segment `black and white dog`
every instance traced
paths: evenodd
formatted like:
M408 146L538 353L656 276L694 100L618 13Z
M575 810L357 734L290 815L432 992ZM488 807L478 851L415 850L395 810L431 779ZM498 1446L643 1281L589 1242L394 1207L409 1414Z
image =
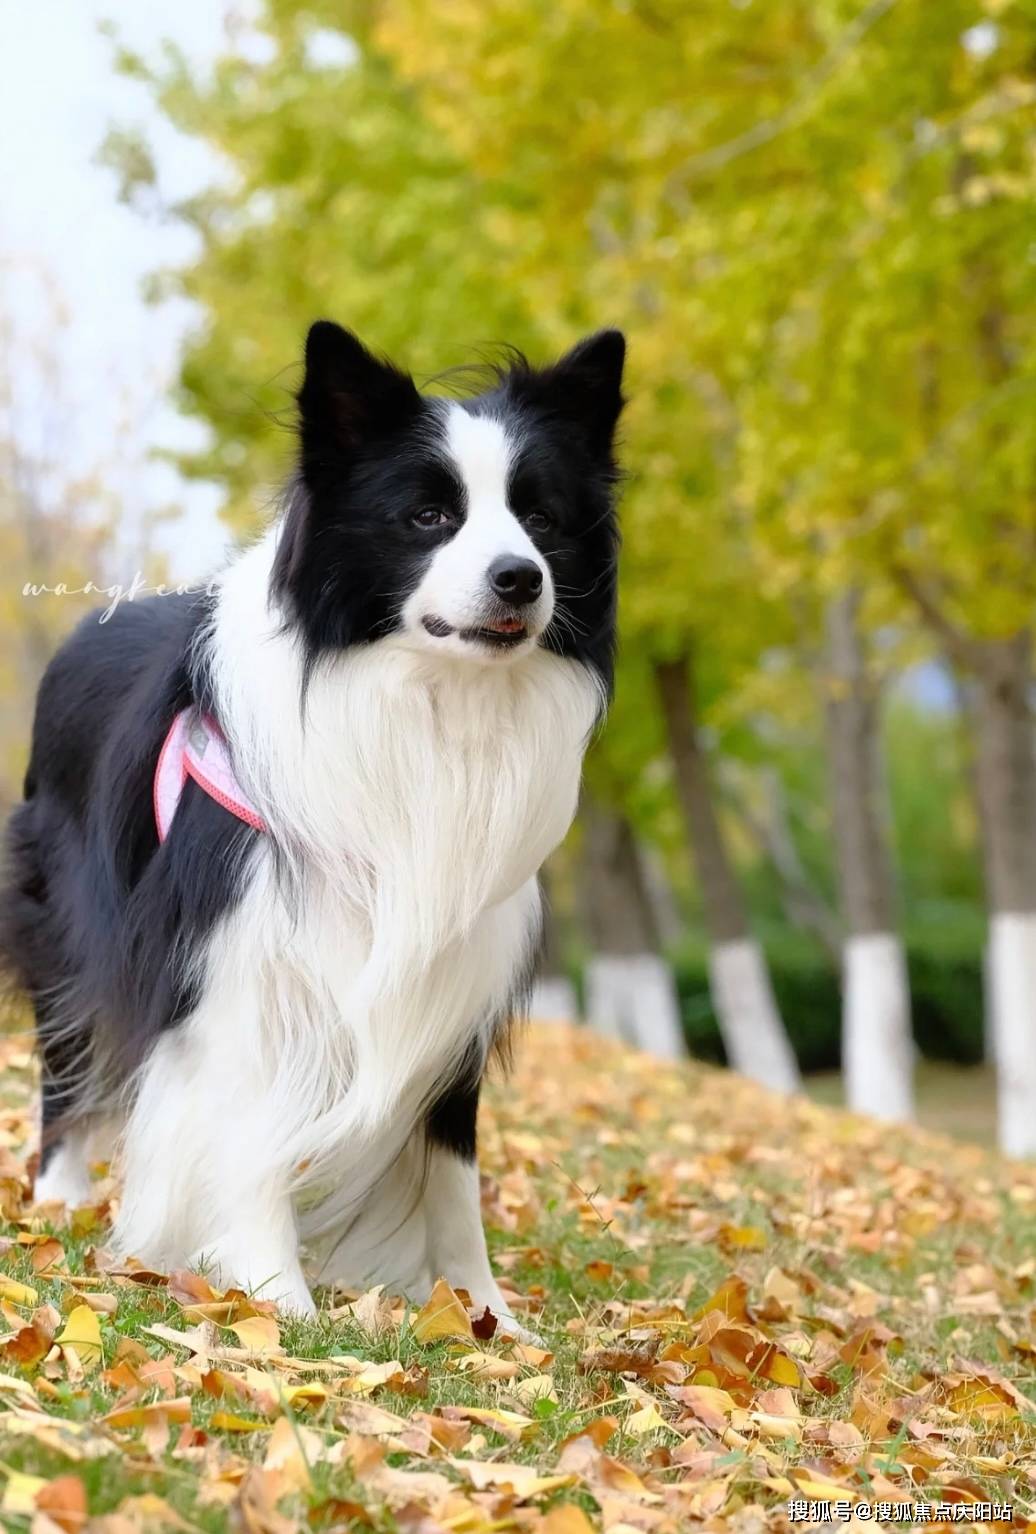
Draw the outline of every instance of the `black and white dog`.
M25 797L10 822L2 936L7 960L34 1003L43 1062L43 1140L37 1199L85 1200L99 1136L117 1138L124 1188L114 1236L117 1249L162 1267L191 1263L303 1313L314 1308L299 1256L305 1242L322 1281L426 1292L439 1273L505 1316L482 1236L475 1148L476 1107L487 1056L528 978L539 927L538 869L572 822L585 745L611 690L618 548L613 437L622 402L623 336L602 331L543 371L515 359L483 394L460 402L427 396L338 325L320 321L310 329L300 395L300 458L281 519L202 595L156 597L83 622L53 660L40 687Z

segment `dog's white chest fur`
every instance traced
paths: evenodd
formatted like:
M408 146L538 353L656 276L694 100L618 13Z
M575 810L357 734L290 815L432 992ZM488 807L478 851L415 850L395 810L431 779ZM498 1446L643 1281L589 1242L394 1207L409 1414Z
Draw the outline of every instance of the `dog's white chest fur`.
M269 550L259 545L233 567L224 582L213 639L218 712L237 753L236 768L270 830L256 851L241 901L217 928L200 966L198 1005L190 1018L159 1044L143 1074L127 1132L153 1171L138 1190L129 1182L119 1226L120 1244L139 1255L167 1263L210 1254L233 1271L239 1208L320 1191L306 1228L317 1235L352 1225L360 1279L373 1277L385 1255L363 1205L382 1177L418 1177L412 1137L419 1117L470 1050L484 1051L532 948L538 925L537 869L566 832L575 810L582 755L600 700L586 669L540 650L513 667L472 667L451 657L437 664L391 639L348 652L301 684L301 653L264 604ZM156 1190L154 1167L169 1186ZM273 1236L268 1261L280 1261Z

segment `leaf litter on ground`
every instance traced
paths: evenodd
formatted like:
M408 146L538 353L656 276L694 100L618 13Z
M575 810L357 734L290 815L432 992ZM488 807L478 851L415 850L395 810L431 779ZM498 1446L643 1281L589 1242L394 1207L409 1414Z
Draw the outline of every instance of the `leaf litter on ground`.
M512 1080L492 1085L480 1125L484 1215L506 1299L536 1341L520 1340L443 1278L423 1305L378 1289L320 1294L321 1316L304 1323L239 1290L218 1291L197 1272L160 1273L112 1258L103 1245L118 1186L99 1166L90 1205L74 1211L30 1202L36 1071L25 1035L0 1037L0 1524L32 1534L143 1534L152 1529L282 1534L300 1530L391 1530L401 1534L577 1534L787 1528L789 1499L875 1509L868 1522L971 1522L1036 1531L1036 1170L966 1145L786 1099L711 1067L666 1065L580 1031L542 1024L527 1031Z

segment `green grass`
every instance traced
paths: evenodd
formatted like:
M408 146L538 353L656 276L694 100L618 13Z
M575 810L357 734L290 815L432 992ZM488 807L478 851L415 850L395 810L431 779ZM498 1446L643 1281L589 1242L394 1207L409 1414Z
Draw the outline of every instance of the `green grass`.
M553 1506L573 1504L596 1527L602 1507L663 1512L674 1528L685 1526L693 1496L711 1497L712 1516L735 1517L748 1506L775 1519L788 1498L787 1467L821 1465L853 1496L887 1479L934 1502L976 1486L1032 1515L1031 1466L1036 1438L1033 1321L1036 1239L1036 1171L922 1132L884 1129L801 1100L788 1104L719 1071L666 1068L581 1036L546 1031L532 1037L511 1088L494 1088L482 1130L487 1225L495 1265L519 1295L552 1357L517 1356L499 1337L477 1345L516 1376L485 1380L457 1370L472 1343L418 1340L414 1307L398 1306L398 1324L375 1335L329 1310L345 1297L326 1295L317 1321L281 1320L280 1343L288 1358L320 1362L345 1353L376 1363L399 1360L413 1394L382 1387L364 1399L410 1424L387 1449L383 1465L414 1479L410 1503L446 1517L421 1475L444 1476L457 1487L456 1530L538 1528ZM79 1477L92 1518L133 1507L126 1499L158 1496L194 1529L250 1528L240 1487L249 1465L263 1465L277 1414L209 1393L190 1368L190 1352L152 1336L155 1324L183 1331L195 1324L162 1285L148 1288L116 1275L103 1285L117 1300L115 1315L99 1317L104 1369L71 1378L60 1353L27 1368L0 1361L0 1489L10 1494L13 1474ZM303 1490L263 1476L287 1527L407 1528L407 1502L370 1468L371 1434L337 1373L328 1402L284 1408L308 1449L309 1483ZM731 1354L707 1351L720 1318L696 1313L735 1272L746 1284L751 1318L734 1319L732 1335L775 1344L816 1378L792 1391L802 1415L801 1442L764 1436L771 1378L723 1373ZM177 1453L183 1424L170 1425L164 1443L102 1422L126 1390L105 1376L126 1339L180 1370L173 1393L189 1397L191 1444ZM498 1491L472 1492L462 1467L517 1461L548 1475L575 1462L568 1441L606 1416L616 1420L605 1448L583 1457L573 1484L516 1503ZM3 1225L3 1274L37 1289L36 1303L67 1313L76 1291L65 1277L35 1275L24 1239L45 1229L29 1210ZM483 1422L447 1454L420 1437L451 1406L518 1412L529 1421L518 1443ZM7 1071L1 1127L13 1155L30 1142L30 1074L16 1058ZM737 1399L722 1434L690 1417L665 1386L720 1385ZM877 1352L871 1373L836 1352L871 1316L899 1338ZM1014 1385L1023 1399L974 1410L970 1394L985 1368ZM69 1275L86 1272L104 1228L78 1236L58 1225ZM654 1376L621 1367L644 1344L686 1351ZM799 1296L785 1317L763 1311L775 1271L791 1275ZM46 1424L81 1423L89 1435L70 1455L48 1441ZM641 1433L628 1388L648 1392L666 1425ZM859 1445L825 1444L826 1424L865 1424ZM522 1398L522 1380L548 1373L554 1400ZM255 1358L251 1365L292 1384L311 1376ZM257 1421L256 1431L236 1434L217 1425L227 1411ZM6 1507L3 1528L29 1531L33 1513ZM905 1401L933 1437L920 1440L902 1420ZM612 1465L633 1470L644 1493L623 1489ZM34 1432L16 1432L13 1412L30 1407ZM6 1303L10 1332L34 1309ZM245 1380L245 1360L217 1365ZM586 1355L604 1349L612 1356L590 1367ZM150 1387L136 1405L162 1398Z

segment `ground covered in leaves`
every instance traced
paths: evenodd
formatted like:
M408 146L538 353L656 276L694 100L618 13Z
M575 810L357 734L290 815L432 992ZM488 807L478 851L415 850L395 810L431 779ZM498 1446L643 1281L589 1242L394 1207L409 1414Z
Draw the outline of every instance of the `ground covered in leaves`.
M493 1088L481 1123L485 1215L497 1270L542 1347L509 1342L443 1283L423 1309L381 1292L324 1294L320 1320L303 1324L189 1273L161 1274L116 1264L104 1248L111 1183L99 1177L95 1205L76 1211L32 1206L25 1164L32 1147L33 1062L25 1039L3 1039L0 1130L0 1523L33 1534L128 1534L153 1529L289 1534L300 1529L472 1534L788 1529L793 1518L884 1522L981 1522L991 1529L1036 1529L1036 1171L930 1135L894 1131L799 1100L789 1103L708 1067L669 1068L578 1031L530 1029L510 1084Z

